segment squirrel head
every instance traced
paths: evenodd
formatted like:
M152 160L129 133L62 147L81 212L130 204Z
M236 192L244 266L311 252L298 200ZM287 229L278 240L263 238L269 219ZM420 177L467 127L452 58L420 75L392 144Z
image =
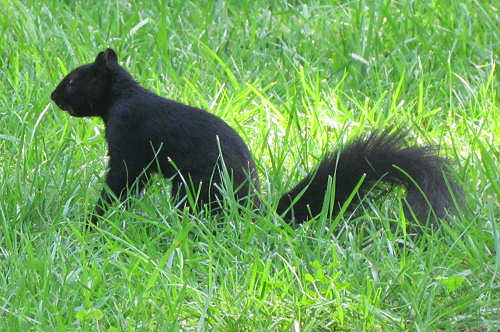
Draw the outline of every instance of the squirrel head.
M110 104L113 73L118 64L117 55L110 47L108 49L98 54L94 62L78 67L71 72L62 80L51 94L51 98L59 108L66 111L71 115L76 117L99 116L103 116Z

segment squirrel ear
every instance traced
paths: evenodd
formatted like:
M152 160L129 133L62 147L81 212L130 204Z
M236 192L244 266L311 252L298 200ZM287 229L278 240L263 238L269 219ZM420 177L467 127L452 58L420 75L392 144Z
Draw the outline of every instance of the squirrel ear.
M117 63L117 56L113 49L109 48L104 51L105 52L100 52L96 58L95 63L99 64L100 65L109 66L114 63Z

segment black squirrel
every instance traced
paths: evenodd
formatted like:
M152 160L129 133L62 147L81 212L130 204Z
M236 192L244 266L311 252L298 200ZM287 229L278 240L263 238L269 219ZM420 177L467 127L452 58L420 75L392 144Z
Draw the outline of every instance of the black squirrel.
M248 148L240 136L220 118L204 110L179 103L159 96L140 86L118 62L116 53L110 48L98 54L94 62L76 68L63 79L52 93L51 98L59 107L75 117L101 117L105 124L109 158L109 170L106 176L106 183L117 198L124 201L128 192L140 190L146 186L150 175L157 171L167 178L171 178L173 193L182 198L186 193L186 184L191 185L198 194L198 203L215 206L219 192L217 186L222 180L221 156L230 177L236 197L242 200L250 198L258 205L254 192L259 190L259 182L255 162ZM448 207L452 206L454 196L460 192L459 187L450 176L445 159L437 157L429 147L405 147L405 134L400 131L393 133L386 131L377 131L351 141L341 150L327 155L316 169L309 174L296 186L280 198L276 211L290 223L303 223L321 212L330 176L334 194L333 211L337 212L365 175L354 199L358 199L380 181L406 187L407 212L423 222L430 216L442 217ZM104 213L106 208L114 199L108 190L103 189L92 218L94 224Z

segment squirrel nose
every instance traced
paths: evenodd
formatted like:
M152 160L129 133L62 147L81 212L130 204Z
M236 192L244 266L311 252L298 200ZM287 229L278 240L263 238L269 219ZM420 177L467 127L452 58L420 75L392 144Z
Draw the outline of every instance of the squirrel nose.
M50 96L52 100L54 100L56 96L56 95L55 91L53 91Z

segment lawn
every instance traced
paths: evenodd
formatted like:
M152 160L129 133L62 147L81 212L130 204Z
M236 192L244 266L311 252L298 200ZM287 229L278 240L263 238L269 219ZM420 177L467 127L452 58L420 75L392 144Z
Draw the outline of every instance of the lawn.
M500 321L500 77L500 8L496 0L430 1L124 1L2 0L0 22L0 331L436 331L497 331ZM177 209L169 195L169 182L157 177L146 193L130 199L128 210L116 205L109 210L94 233L83 226L98 197L106 169L104 127L101 119L73 119L50 101L50 93L64 75L78 65L93 61L98 52L113 46L121 62L142 85L163 96L211 111L226 121L244 138L256 160L262 185L261 196L266 203L261 212L239 211L231 203L219 218ZM316 165L323 155L348 139L378 128L408 130L411 144L436 146L439 154L450 159L455 180L462 185L466 194L456 213L441 220L441 228L425 231L418 237L406 235L401 190L382 197L372 196L333 219L324 214L302 226L291 229L273 210L280 196Z

